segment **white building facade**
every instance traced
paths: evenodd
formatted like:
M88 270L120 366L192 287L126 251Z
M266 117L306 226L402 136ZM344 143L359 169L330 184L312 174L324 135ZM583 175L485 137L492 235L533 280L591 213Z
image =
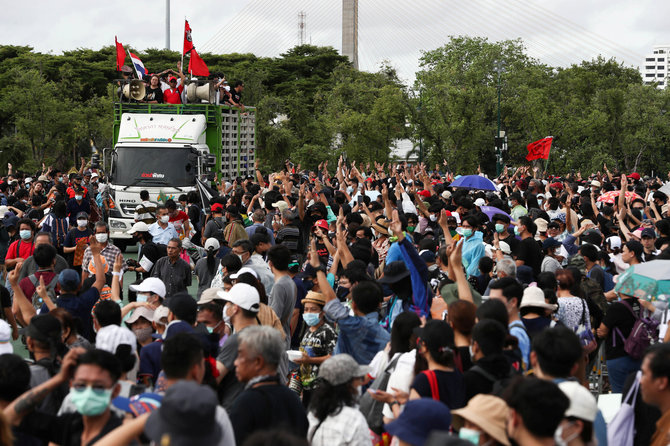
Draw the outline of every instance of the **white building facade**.
M641 68L642 79L645 85L651 85L657 82L657 88L665 88L668 83L668 75L670 74L668 70L670 66L668 59L670 56L670 44L666 45L654 45L652 53L645 56L645 61Z

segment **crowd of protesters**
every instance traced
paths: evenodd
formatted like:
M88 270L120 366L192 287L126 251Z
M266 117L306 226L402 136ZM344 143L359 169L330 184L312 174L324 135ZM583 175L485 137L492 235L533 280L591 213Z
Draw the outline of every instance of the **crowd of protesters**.
M451 186L458 178L443 165L431 170L423 164L350 164L341 159L333 170L325 162L314 172L289 164L280 172L214 183L217 193L206 205L196 192L157 203L143 190L130 234L139 247L138 260L127 259L111 241L104 217L113 203L104 187L104 173L82 167L70 174L46 168L35 178L9 171L0 184L0 245L6 287L0 286L3 310L0 330L0 444L116 445L133 444L180 445L434 445L451 444L666 445L670 429L670 352L666 299L623 286L628 269L670 260L670 215L665 180L607 170L590 176L549 176L527 166L502 173L487 190ZM607 425L593 393L620 393L635 407ZM13 354L12 340L26 344L30 361ZM605 368L608 375L596 389L590 375ZM123 279L135 272L136 279L123 297ZM650 335L646 340L635 336L642 320Z

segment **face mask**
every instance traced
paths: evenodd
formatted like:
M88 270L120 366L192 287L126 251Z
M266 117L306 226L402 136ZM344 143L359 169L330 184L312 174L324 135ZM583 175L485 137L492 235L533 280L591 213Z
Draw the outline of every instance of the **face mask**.
M510 201L508 201L508 206L511 208L513 208L513 203Z
M230 317L227 313L230 303L226 303L223 310L223 320L225 324L230 325L231 325L231 315Z
M144 294L137 294L137 299L136 297L137 302L141 303L149 301L148 300L148 295Z
M243 255L237 254L237 256L240 260L243 265L245 262L243 258Z
M134 329L133 331L139 343L143 343L145 342L151 337L152 333L152 327L144 327L146 328Z
M544 199L538 199L537 202L538 200L538 205L541 206L542 206L543 200Z
M556 431L555 430L554 438L555 444L558 446L566 446L580 434L576 432L569 437L565 439L563 439L563 424L559 425Z
M70 389L70 394L71 400L79 413L84 416L96 416L102 414L109 406L112 394L111 389L107 389L100 391L94 391L92 387L88 386L83 390L79 391L74 388Z
M503 233L505 229L504 225L502 224L496 224L495 227L496 232L499 233Z
M347 188L347 192L350 196L351 195L353 191L353 187L348 186Z
M82 195L75 195L75 200L80 201L84 198L83 197Z
M514 234L518 236L520 235L520 232L518 226L515 226L514 229Z
M407 226L407 232L412 233L413 233L416 227L414 226Z
M169 216L167 215L160 217L160 221L163 223L168 223L169 221Z
M344 300L349 293L350 292L349 288L339 286L337 290L336 295L340 301Z
M86 220L77 220L77 225L82 228L87 226L88 221Z
M317 325L320 321L320 317L319 313L303 313L303 319L308 326L312 327Z
M433 214L431 214L430 217L429 216L431 222L433 222L437 221L437 216Z
M32 232L29 230L20 230L19 234L21 239L26 240L31 238Z
M470 345L468 346L469 350L469 354L471 359L475 358L474 357L474 354L472 345Z
M311 280L303 280L302 282L305 288L305 289L310 290L313 288L314 282Z
M59 182L63 183L64 181L63 177L59 177L58 180Z
M459 431L459 438L462 439L466 440L474 444L474 445L478 445L479 444L480 432L472 429L462 427Z
M108 240L108 234L104 233L98 233L100 234L95 234L95 236L96 240L100 243L106 243Z
M473 232L474 231L470 228L464 228L462 232L463 232L463 236L467 238L472 236Z

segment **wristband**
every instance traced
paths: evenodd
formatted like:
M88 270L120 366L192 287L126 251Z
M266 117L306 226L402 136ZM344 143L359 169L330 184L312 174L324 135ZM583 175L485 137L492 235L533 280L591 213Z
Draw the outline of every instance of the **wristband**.
M398 401L396 400L392 401L390 404L389 402L389 407L393 407L395 405L399 405Z
M113 271L112 274L114 276L122 276L122 273L120 272Z

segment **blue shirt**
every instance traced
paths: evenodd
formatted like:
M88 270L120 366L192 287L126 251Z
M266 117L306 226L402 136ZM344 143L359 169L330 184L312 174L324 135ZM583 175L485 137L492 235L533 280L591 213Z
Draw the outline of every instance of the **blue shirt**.
M81 322L81 335L91 342L93 339L93 332L91 312L95 304L98 300L100 296L98 288L92 287L79 295L69 294L61 294L55 303L57 307L66 309L73 317L78 318ZM49 312L45 304L42 305L41 313Z
M379 325L377 312L373 312L362 316L351 316L348 309L338 299L333 299L325 305L324 310L327 316L338 322L339 332L336 346L333 354L347 353L353 357L359 364L364 365L369 364L377 353L385 348L390 339L390 334Z
M518 339L518 343L522 356L522 360L524 364L524 369L528 369L529 365L529 358L531 347L530 339L525 328L522 321L515 321L509 324L509 328L510 334Z
M173 238L178 238L179 236L172 223L168 223L165 229L161 228L157 222L149 225L149 233L153 236L153 243L167 245L169 241Z
M257 228L261 227L265 228L265 226L261 223L255 223L250 226L245 228L246 233L248 234L249 238L255 233ZM267 232L270 238L270 242L273 246L275 245L275 241L274 234L272 230L268 230Z
M471 237L465 239L463 243L462 254L462 262L466 270L467 276L476 276L479 274L478 265L480 260L485 254L485 250L483 240L483 235L480 231L476 231Z

